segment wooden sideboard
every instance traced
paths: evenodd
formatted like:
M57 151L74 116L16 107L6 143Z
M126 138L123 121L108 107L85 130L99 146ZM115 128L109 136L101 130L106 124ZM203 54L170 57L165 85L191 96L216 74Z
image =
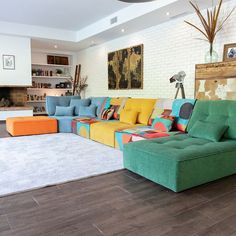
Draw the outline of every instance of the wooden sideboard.
M227 99L232 100L236 100L236 60L231 62L224 62L204 64L200 64L196 65L195 72L195 98L205 100L223 100Z

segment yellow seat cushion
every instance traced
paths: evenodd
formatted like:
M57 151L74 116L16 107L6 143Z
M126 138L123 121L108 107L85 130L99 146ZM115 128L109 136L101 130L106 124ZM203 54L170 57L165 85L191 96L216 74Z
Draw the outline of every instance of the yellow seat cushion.
M117 121L112 121L108 122L99 122L91 124L90 129L90 139L91 139L100 143L113 147L115 146L115 131L119 130L120 129L125 129L130 128L135 126L137 125L129 125L131 124L124 123Z
M156 103L156 99L149 99L131 98L133 99L128 99L127 101L124 109L127 110L131 110L136 111L139 113L137 119L137 123L147 125L152 112L155 104Z
M137 111L133 110L122 110L120 116L120 122L129 124L133 125L136 124L138 114L140 114Z

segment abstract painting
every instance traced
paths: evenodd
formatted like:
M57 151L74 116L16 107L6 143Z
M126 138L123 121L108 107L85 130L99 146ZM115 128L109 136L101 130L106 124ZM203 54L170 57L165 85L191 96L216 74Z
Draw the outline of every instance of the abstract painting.
M143 44L140 45L134 46L128 48L119 50L114 52L110 52L108 55L108 89L114 90L117 89L143 89Z

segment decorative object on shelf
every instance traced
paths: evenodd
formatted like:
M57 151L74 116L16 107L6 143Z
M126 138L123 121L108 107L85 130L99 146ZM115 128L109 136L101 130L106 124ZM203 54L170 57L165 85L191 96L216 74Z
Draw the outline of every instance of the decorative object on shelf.
M38 113L46 113L46 110L44 106L39 106L41 107L35 106L33 108L33 112L37 114Z
M228 44L224 45L224 52L223 61L236 61L236 43L232 43L234 44Z
M65 96L72 96L72 92L69 90L67 90L65 94Z
M51 83L36 83L34 80L32 83L32 87L35 88L51 88Z
M3 69L8 70L15 70L15 56L13 55L4 55L2 56L3 60Z
M195 74L196 74L195 81L195 98L201 100L236 100L236 61L228 61L226 62L221 62L208 64L204 64L196 65L196 69Z
M56 69L56 74L57 76L61 76L63 73L64 72L60 69Z
M222 30L223 26L235 9L235 8L232 9L229 14L228 14L220 20L219 21L219 17L222 5L223 0L220 0L218 6L217 6L212 7L212 9L207 9L207 17L204 17L199 8L197 4L194 4L191 0L190 2L200 20L203 27L203 29L187 21L185 21L187 24L193 27L197 30L202 34L203 34L206 39L202 39L205 40L210 43L210 48L208 52L206 53L205 58L205 62L208 63L217 62L218 60L218 55L216 51L214 51L213 45L217 34Z
M176 74L170 78L170 83L172 83L176 82L176 86L175 86L177 90L176 92L175 99L178 97L179 91L180 90L181 90L181 94L183 99L185 99L186 98L183 84L184 82L185 76L186 78L186 73L183 71L181 71L177 74Z
M0 107L9 107L11 104L10 100L6 98L5 99L4 97L0 99Z
M51 55L47 55L47 62L48 64L59 65L69 65L69 58L66 56L59 56Z
M108 89L112 90L117 89L143 89L143 44L135 46L128 48L119 50L114 52L110 52L108 55Z

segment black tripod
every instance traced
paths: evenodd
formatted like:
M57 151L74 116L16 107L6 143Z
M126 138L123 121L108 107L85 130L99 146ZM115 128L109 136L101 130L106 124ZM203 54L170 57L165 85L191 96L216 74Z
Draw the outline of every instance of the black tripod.
M184 88L183 83L178 83L180 82L176 83L176 86L175 86L177 89L175 97L175 100L178 96L179 91L181 88L181 94L183 99L185 99L186 98Z

